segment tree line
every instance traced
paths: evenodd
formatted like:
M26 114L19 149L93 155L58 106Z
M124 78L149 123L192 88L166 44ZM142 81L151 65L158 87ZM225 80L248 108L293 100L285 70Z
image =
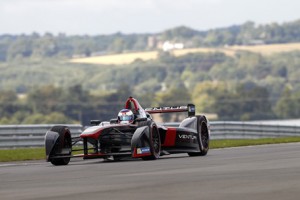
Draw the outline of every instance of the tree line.
M218 120L247 120L296 118L300 116L300 83L298 78L300 74L300 52L296 52L276 54L272 56L263 56L259 54L247 52L240 52L234 56L227 56L222 53L199 53L176 57L168 53L161 54L158 60L144 62L140 61L127 65L117 67L107 66L85 66L55 62L48 65L39 63L25 66L24 74L20 66L0 66L2 72L0 77L1 89L0 99L1 117L0 123L4 124L11 123L65 123L79 122L87 125L91 119L107 120L116 117L117 112L121 109L125 101L130 95L139 99L143 107L156 106L168 106L185 105L189 103L195 103L198 113L215 113ZM170 117L164 119L175 119Z
M89 65L68 63L64 60L75 54L98 52L117 52L149 49L148 37L156 36L162 40L185 41L197 46L210 46L242 44L261 39L264 43L293 42L299 41L299 20L291 23L262 25L257 26L250 21L242 25L200 32L184 27L180 27L157 34L126 35L119 33L113 35L91 36L67 36L63 34L55 36L51 34L41 35L37 34L13 36L9 35L0 35L0 124L61 123L82 123L86 126L91 119L107 120L116 117L117 112L121 109L128 96L138 97L143 107L154 106L162 106L185 105L189 103L195 103L198 113L215 113L218 120L246 120L296 118L300 116L300 84L299 80L300 72L300 51L280 53L268 56L249 52L241 51L230 57L221 52L209 53L196 53L178 57L169 52L160 52L158 60L145 61L137 60L131 64L120 66ZM175 120L173 115L164 119Z
M0 111L1 113L0 124L63 124L80 123L87 126L92 119L98 119L105 121L115 118L120 109L124 108L125 101L128 97L128 94L132 94L129 86L122 86L115 92L105 96L97 95L93 95L87 91L82 90L81 86L77 85L71 88L63 89L50 85L31 91L25 99L18 98L16 93L11 91L3 91L0 95ZM174 88L167 92L160 92L153 95L135 96L144 107L184 105L191 102L196 103L197 113L213 113L217 114L219 120L257 120L289 118L297 118L300 113L300 92L293 93L288 89L283 90L285 95L278 99L274 106L266 88L259 86L252 82L235 85L234 90L229 90L227 83L220 83L205 82L197 84L193 95L185 88ZM179 121L178 114L161 116L164 120L175 121Z
M155 50L165 41L182 42L187 48L206 47L212 47L228 45L247 45L264 44L300 42L300 20L280 24L276 23L262 25L258 25L250 21L240 25L236 25L224 28L220 28L203 31L199 31L183 26L164 31L160 33L148 34L127 34L117 33L109 35L98 35L94 36L84 35L78 35L68 36L63 33L56 35L49 33L42 34L34 33L27 35L0 35L0 61L4 62L16 60L23 58L31 58L35 59L40 58L69 58L73 56L84 56L99 55L135 51Z

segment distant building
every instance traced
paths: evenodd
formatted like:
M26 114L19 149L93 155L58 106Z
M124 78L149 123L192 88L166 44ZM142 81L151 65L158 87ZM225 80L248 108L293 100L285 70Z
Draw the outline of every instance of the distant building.
M182 43L172 43L168 41L165 41L162 46L163 51L168 51L176 49L182 49L184 48L184 44Z

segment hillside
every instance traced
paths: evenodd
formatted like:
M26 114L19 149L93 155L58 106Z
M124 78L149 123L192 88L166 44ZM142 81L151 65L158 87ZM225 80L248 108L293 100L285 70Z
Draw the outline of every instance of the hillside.
M199 113L215 113L219 120L250 120L299 117L300 113L300 84L299 80L300 72L299 66L300 60L300 51L294 51L287 53L280 53L266 56L249 52L241 52L233 57L219 52L211 53L198 53L188 54L176 57L169 54L160 54L158 59L118 66L81 64L57 61L47 62L29 62L0 64L0 87L1 91L0 98L0 108L3 118L1 123L39 123L43 122L52 123L59 123L51 120L60 119L70 123L65 117L57 114L60 113L67 116L73 120L78 120L86 124L93 118L102 120L115 117L114 115L128 96L133 96L141 100L143 106L174 105L184 105L188 102L193 102L196 106ZM24 94L23 99L17 98L17 94ZM52 118L46 116L58 116Z
M245 22L244 24L204 31L198 31L188 27L183 26L152 34L125 34L119 33L108 35L85 36L78 35L72 36L68 36L62 33L57 35L49 33L42 35L35 33L28 35L0 35L0 61L4 62L16 60L23 58L34 59L46 58L65 59L85 57L93 57L101 55L110 55L122 53L129 53L161 50L165 42L184 44L185 49L196 48L218 48L226 46L237 46L267 44L300 43L300 20L290 22L279 24L275 23L262 25L255 24L254 22Z
M291 23L262 25L258 26L250 22L237 26L205 31L199 31L184 27L179 27L155 34L132 34L128 35L120 33L111 35L91 36L73 36L45 34L17 35L0 35L0 124L15 123L57 123L58 118L61 122L72 123L79 120L87 125L90 119L106 120L114 117L128 96L133 96L139 99L145 107L163 105L184 105L189 101L196 105L198 113L215 113L219 120L246 120L296 118L300 117L300 67L300 28L300 20ZM165 52L160 49L163 41L184 44L184 48ZM165 118L176 120L174 116Z
M271 55L276 53L280 53L294 51L300 51L300 43L290 43L288 44L280 44L258 45L241 45L229 46L213 48L195 48L176 50L171 51L170 53L175 56L183 56L187 54L194 53L214 53L219 52L223 53L228 56L234 56L238 52L242 51L246 51L255 53L259 53L263 55ZM71 59L70 62L75 63L92 64L115 65L120 65L129 64L137 60L141 60L145 61L158 59L159 55L159 51L150 51L146 52L126 53L119 54L99 56L88 57L84 58L79 58Z

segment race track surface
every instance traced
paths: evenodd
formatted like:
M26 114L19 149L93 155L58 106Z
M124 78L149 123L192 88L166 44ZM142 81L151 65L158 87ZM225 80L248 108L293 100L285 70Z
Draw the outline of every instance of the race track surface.
M213 199L218 200L295 200L300 198L300 143L285 144L210 150L206 157L189 157L185 154L181 154L164 157L155 161L130 160L115 162L105 162L101 159L97 160L71 160L70 165L56 167L48 163L40 161L11 163L0 163L0 200L17 200L21 199L40 200L50 199L55 200L93 199L110 200L118 199L127 200L170 200L184 199L207 200Z

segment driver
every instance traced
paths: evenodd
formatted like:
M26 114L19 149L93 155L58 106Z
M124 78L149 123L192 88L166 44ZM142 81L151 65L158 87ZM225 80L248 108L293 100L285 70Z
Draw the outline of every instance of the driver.
M118 122L121 124L127 124L131 123L130 124L134 122L134 116L133 112L129 109L123 109L119 112L118 117Z

